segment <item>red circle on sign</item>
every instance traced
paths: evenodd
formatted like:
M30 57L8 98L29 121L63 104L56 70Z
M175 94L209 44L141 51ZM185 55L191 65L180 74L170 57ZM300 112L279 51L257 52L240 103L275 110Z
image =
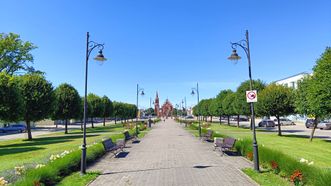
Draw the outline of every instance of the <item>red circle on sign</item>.
M247 98L251 100L255 99L256 97L256 96L255 92L248 92L247 94Z

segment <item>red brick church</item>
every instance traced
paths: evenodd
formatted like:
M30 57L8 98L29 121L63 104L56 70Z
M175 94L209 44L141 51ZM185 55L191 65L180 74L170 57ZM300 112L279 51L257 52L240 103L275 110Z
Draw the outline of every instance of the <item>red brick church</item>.
M173 110L173 106L169 100L167 98L166 100L164 104L163 104L161 108L160 109L159 101L158 92L156 92L156 97L154 102L155 106L155 112L157 115L157 117L164 117L169 118L167 117L172 117Z

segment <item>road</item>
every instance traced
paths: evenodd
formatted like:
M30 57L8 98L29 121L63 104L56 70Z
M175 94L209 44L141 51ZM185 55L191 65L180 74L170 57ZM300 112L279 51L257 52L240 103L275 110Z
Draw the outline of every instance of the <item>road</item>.
M282 134L293 135L307 136L307 137L311 135L312 128L307 129L304 124L305 123L300 122L296 122L296 125L287 126L283 126L281 127L282 131ZM321 138L327 140L331 140L331 130L326 130L316 129L315 132L314 137L319 138ZM270 128L258 127L258 123L262 120L257 118L255 123L257 128L260 129L268 131L270 134L270 131L276 133L278 132L278 127ZM240 121L240 126L243 126L248 128L250 126L250 122L246 121L242 121L241 123ZM238 122L234 121L230 121L230 124L236 126ZM214 117L213 120L214 122L219 121L219 118L218 117ZM227 120L222 120L222 123L227 123Z
M43 126L32 129L32 136L34 137L51 133L64 131L64 125L58 125L58 127L57 129L55 125L50 125L46 126ZM0 133L0 141L9 140L19 139L24 138L24 139L27 138L27 134L26 132L24 133ZM73 125L68 125L68 129L70 130L75 129L80 129L80 124L71 124ZM94 126L101 126L104 124L102 123L95 123ZM90 127L91 125L92 124L87 124L87 127ZM110 122L105 123L108 124L110 124Z

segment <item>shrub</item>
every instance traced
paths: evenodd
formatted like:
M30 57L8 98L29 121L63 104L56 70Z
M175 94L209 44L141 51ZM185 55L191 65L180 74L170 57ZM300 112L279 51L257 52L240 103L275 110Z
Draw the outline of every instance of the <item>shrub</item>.
M68 175L73 172L78 170L80 167L81 154L81 150L75 150L70 153L66 155L61 158L58 158L39 168L28 170L24 176L15 183L16 186L23 186L46 185L53 185L60 181L64 176ZM91 162L100 157L105 153L103 146L100 142L88 147L87 154L87 163Z

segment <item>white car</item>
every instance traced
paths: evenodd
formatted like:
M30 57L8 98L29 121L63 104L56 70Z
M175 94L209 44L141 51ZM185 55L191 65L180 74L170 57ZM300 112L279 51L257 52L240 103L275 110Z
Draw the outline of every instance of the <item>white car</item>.
M317 128L321 129L322 130L327 130L331 129L331 121L322 121L317 124Z
M290 125L295 125L295 124L292 120L285 118L280 118L280 122L281 126ZM278 120L276 119L274 119L275 124L278 125Z

